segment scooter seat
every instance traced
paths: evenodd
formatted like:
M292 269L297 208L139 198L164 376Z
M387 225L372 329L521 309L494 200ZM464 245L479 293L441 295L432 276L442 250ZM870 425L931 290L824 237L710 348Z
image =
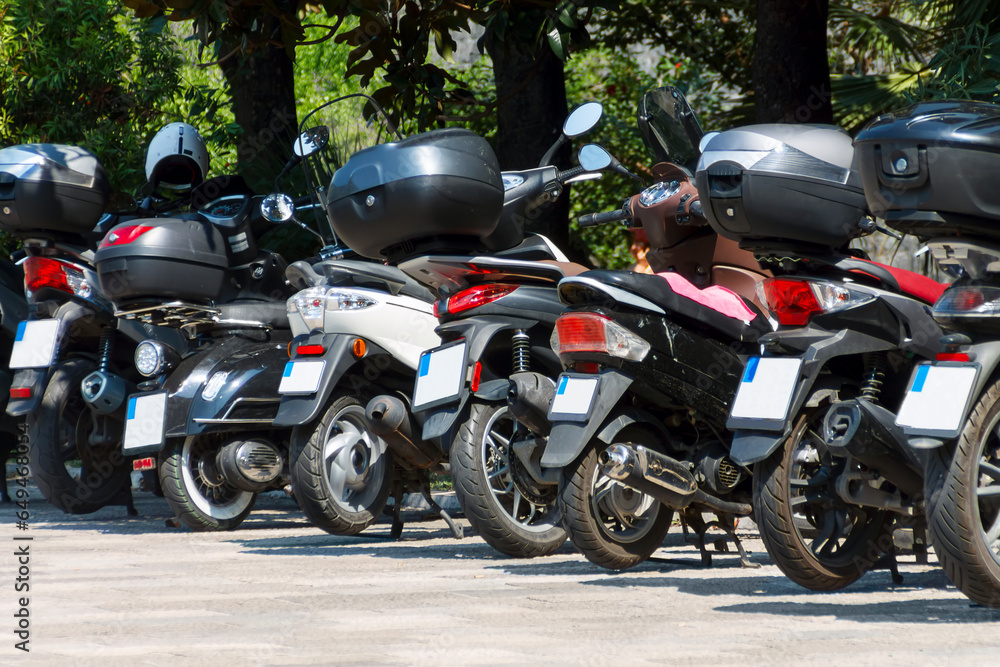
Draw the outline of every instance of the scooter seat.
M856 261L871 265L889 273L897 284L890 286L896 288L902 293L929 304L934 304L948 286L921 274L903 269L867 260L857 259ZM854 272L864 273L883 280L883 277L877 269L872 274L865 270L866 267L849 269Z
M628 291L650 301L664 310L668 316L687 326L703 330L714 330L728 339L752 342L772 329L770 322L755 304L728 289L719 287L708 292L699 289L678 274L672 274L668 277L624 271L593 270L582 274L577 278L568 278L561 283L571 284L573 280L584 279L593 285L593 281Z

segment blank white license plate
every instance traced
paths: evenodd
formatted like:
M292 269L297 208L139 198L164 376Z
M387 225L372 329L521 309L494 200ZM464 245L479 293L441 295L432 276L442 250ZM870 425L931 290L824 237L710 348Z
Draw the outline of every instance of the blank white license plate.
M14 369L47 367L51 365L57 346L61 322L57 319L43 319L43 320L21 321L18 326L8 368Z
M167 400L167 392L129 396L123 448L124 453L141 448L163 445L165 429L165 412Z
M413 403L415 411L447 403L459 398L464 387L466 371L466 358L467 342L456 343L425 351L421 356L414 388Z
M287 361L278 390L279 394L308 394L315 393L318 389L326 364L326 360L317 360L313 361Z
M793 395L798 383L802 360L798 358L772 358L752 357L748 361L730 413L730 419L785 420Z
M926 435L957 435L960 431L969 405L979 369L978 365L938 366L923 363L915 370L910 387L895 421L907 434Z
M599 377L577 377L561 375L556 386L556 392L549 410L549 416L551 420L558 420L559 416L576 415L589 415L599 384Z

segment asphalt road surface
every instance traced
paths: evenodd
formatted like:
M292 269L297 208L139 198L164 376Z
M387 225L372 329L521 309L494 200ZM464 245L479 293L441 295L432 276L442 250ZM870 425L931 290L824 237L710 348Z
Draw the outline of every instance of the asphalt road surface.
M6 621L0 655L1 664L100 665L332 664L337 665L657 664L884 665L997 664L1000 613L971 605L933 565L920 567L911 557L902 560L903 586L893 586L888 571L872 572L842 593L816 595L791 584L770 562L753 530L741 530L757 569L742 568L736 553L715 554L713 568L702 568L697 550L672 531L655 560L619 574L602 571L565 545L555 556L520 561L498 555L475 535L456 540L441 519L409 522L400 541L389 539L389 524L378 524L356 538L330 536L307 524L292 500L276 494L262 497L254 514L236 532L196 533L172 526L166 502L147 493L135 494L140 515L130 519L120 506L85 516L67 516L49 507L34 488L27 529L17 529L16 506L0 507L0 537L8 546L0 570L3 580L0 612ZM29 550L27 592L16 591L25 544ZM26 608L29 653L16 648Z

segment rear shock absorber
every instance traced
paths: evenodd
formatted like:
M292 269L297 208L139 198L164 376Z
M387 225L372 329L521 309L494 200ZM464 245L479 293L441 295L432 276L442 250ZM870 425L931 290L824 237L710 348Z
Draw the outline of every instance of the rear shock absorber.
M860 397L874 404L878 404L880 398L881 390L886 375L887 357L887 352L882 352L868 353L863 356L863 361L865 365L865 374L861 386Z
M104 327L101 332L99 343L99 370L104 372L108 371L111 356L113 349L113 340L114 332L111 327Z
M515 329L512 338L512 364L514 373L527 372L530 370L530 337L524 329Z

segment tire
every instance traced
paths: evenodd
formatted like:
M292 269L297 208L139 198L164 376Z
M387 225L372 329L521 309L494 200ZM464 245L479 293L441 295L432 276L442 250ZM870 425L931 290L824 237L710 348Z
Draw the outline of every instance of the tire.
M556 488L540 486L533 482L516 455L512 455L508 448L516 433L531 434L509 414L507 405L489 405L472 403L470 416L461 426L450 452L450 467L458 501L473 529L498 552L517 558L530 558L551 554L566 541L566 533L562 527L556 501Z
M996 432L1000 422L1000 382L989 388L975 405L963 428L952 455L949 449L941 449L931 453L925 485L926 506L931 543L945 572L954 585L973 601L986 607L1000 608L1000 457L1000 435Z
M39 405L26 418L29 447L29 462L34 480L44 496L52 505L69 514L84 514L96 511L114 502L122 503L131 486L131 467L121 453L120 443L93 447L87 440L93 429L92 413L79 390L82 379L98 367L91 361L75 359L60 364L52 374Z
M661 545L670 527L674 511L652 498L600 474L597 453L607 445L595 438L584 450L575 462L563 469L559 489L559 502L565 529L572 543L592 562L607 569L620 570L633 567L649 558ZM656 450L660 449L658 439L641 427L630 426L616 436L616 442L640 445Z
M169 439L159 459L159 470L160 484L166 501L178 519L193 530L199 532L232 530L241 524L251 511L258 493L237 489L225 484L215 468L215 458L221 443L217 436L201 435Z
M783 447L755 466L753 476L753 507L761 538L771 558L787 577L804 588L816 591L834 591L850 585L871 569L892 544L892 520L886 511L846 503L836 492L837 480L848 460L833 458L811 442L814 423L803 416Z
M353 396L342 394L335 397L321 419L309 433L308 427L297 431L293 438L290 454L291 474L295 496L302 510L313 524L331 534L355 535L371 525L378 519L386 505L391 488L393 467L392 457L383 441L368 431L365 421L365 405Z

